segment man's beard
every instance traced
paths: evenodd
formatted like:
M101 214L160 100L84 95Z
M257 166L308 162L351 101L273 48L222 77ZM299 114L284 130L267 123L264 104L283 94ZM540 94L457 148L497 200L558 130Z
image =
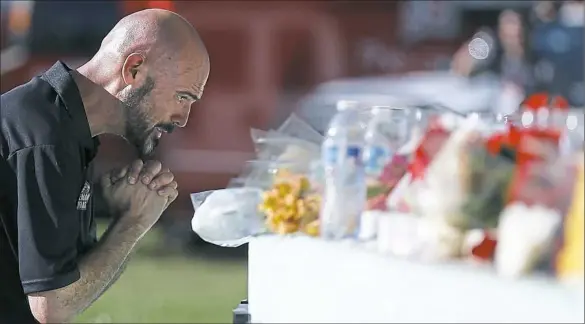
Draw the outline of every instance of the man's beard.
M150 76L146 78L145 83L142 87L129 92L124 101L126 107L125 111L126 123L125 127L126 131L125 137L138 151L139 156L143 159L151 155L158 144L158 140L154 135L154 124L151 120L148 115L152 110L152 106L148 104L146 99L153 89L155 85L154 81Z

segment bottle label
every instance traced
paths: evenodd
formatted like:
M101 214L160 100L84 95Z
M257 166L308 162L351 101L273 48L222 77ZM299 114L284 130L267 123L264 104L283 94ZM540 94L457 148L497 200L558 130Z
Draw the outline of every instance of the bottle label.
M338 146L334 145L330 145L326 146L324 151L323 160L325 166L332 166L336 164L337 164L339 154L339 150Z
M362 148L358 146L348 146L346 150L345 149L345 154L340 156L340 150L339 146L335 145L328 145L324 151L324 157L323 155L325 165L329 165L329 166L338 164L344 160L349 161L356 165L361 165L362 157Z
M391 156L391 152L389 149L379 146L372 146L367 149L364 153L364 162L366 174L371 175L377 175L381 174L386 164L390 160Z
M361 165L362 163L362 148L358 146L348 146L347 149L346 153L345 158L346 159L350 161L355 165Z

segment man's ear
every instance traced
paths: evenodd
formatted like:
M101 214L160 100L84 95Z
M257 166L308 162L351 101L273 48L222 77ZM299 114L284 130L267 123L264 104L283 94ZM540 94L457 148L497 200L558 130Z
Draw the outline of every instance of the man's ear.
M142 76L145 75L145 65L144 67L145 58L142 54L136 53L131 53L126 59L123 65L122 70L122 75L124 82L128 85L135 85L136 83L140 83Z

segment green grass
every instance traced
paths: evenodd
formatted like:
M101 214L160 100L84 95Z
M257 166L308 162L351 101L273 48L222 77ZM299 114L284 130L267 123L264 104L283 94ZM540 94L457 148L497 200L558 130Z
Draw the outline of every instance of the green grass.
M160 241L160 235L155 231L147 235L130 261L127 269L120 279L95 303L78 318L76 322L91 323L122 323L136 322L179 323L183 322L196 323L232 323L232 310L246 295L246 264L242 261L220 261L179 255L172 253L167 256L151 256L147 253L141 253L156 246Z

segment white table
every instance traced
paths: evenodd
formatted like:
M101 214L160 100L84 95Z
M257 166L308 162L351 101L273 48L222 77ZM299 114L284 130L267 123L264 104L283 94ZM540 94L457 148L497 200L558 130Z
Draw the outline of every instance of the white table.
M254 323L350 323L412 323L416 322L451 323L475 323L479 322L502 323L584 323L583 289L569 289L547 278L529 278L513 281L498 277L489 269L459 264L422 264L390 258L369 250L356 242L330 242L304 237L287 237L265 236L253 239L249 246L249 279L248 294L250 314Z

